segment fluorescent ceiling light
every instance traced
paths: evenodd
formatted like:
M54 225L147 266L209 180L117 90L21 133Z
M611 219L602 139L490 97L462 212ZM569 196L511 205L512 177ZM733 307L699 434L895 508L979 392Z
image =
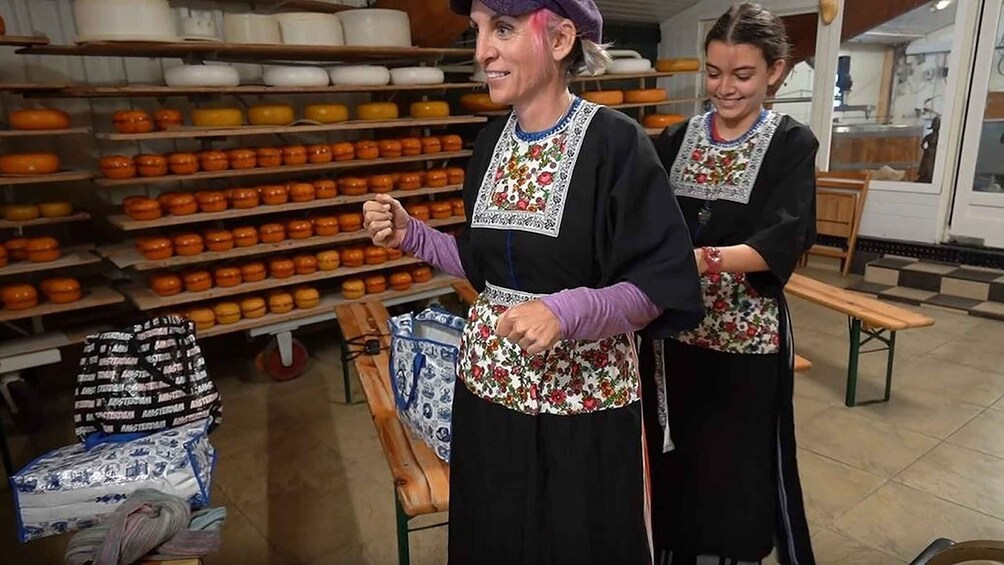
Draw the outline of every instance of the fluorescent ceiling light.
M946 8L951 4L953 0L938 0L932 5L931 10L934 11L938 11L942 10Z

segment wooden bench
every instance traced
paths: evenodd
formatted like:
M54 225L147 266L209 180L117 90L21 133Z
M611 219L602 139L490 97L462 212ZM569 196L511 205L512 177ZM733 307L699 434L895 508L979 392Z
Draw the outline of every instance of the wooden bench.
M855 406L859 358L860 354L881 351L887 351L886 379L884 397L870 402L882 402L890 400L896 332L902 330L932 326L935 321L930 317L868 297L798 274L793 274L785 288L788 294L810 301L840 312L848 316L850 337L845 403L849 407ZM872 341L877 341L884 346L862 352L861 347Z
M399 564L404 565L410 563L409 532L445 525L439 524L413 529L409 529L409 521L416 516L444 512L449 506L449 467L421 439L413 438L398 419L391 382L389 356L390 341L387 310L381 301L336 305L336 313L344 341L343 348L360 348L365 340L378 340L380 351L374 355L364 354L354 355L353 362L359 377L374 424L394 481Z

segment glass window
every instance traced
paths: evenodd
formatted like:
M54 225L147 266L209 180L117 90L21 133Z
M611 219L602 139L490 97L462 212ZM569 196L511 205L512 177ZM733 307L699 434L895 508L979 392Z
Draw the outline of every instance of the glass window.
M1004 192L1004 133L1004 6L998 22L984 117L981 130L973 187L973 191L999 193Z

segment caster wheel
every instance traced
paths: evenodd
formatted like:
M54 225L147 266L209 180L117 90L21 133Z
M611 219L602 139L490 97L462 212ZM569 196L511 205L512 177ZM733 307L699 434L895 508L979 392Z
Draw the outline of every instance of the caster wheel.
M16 379L8 382L4 385L14 405L9 407L12 420L16 431L22 434L31 434L41 429L44 419L43 407L39 395L29 383L21 379Z
M274 380L282 382L291 380L300 376L303 372L307 364L308 354L306 347L296 339L292 339L292 363L288 366L283 365L279 349L277 345L274 341L267 346L261 353L261 366Z

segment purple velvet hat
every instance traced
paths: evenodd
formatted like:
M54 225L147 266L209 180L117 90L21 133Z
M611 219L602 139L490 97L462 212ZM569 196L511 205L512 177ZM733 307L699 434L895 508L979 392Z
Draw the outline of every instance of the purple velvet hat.
M597 6L593 0L481 0L485 6L497 13L509 16L520 16L545 7L560 16L569 19L574 22L581 36L586 39L599 43L601 39L602 27L602 17ZM450 0L451 9L458 14L466 16L470 14L473 0Z

